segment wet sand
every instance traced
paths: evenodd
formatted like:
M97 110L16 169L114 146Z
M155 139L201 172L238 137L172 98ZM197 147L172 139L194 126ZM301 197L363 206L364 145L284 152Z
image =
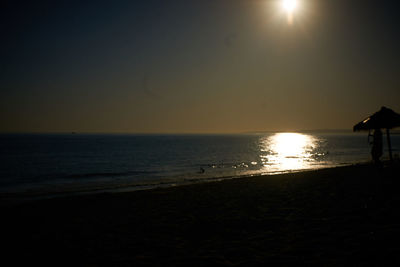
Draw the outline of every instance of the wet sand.
M304 265L327 266L353 265L360 266L394 266L400 264L400 164L393 164L380 170L370 164L279 175L245 178L200 184L125 193L107 193L32 201L24 203L2 205L2 243L8 245L2 254L12 262L6 266L15 266L23 263L47 265L100 266L139 266L143 265L174 266L207 266L213 264L229 266L270 265Z

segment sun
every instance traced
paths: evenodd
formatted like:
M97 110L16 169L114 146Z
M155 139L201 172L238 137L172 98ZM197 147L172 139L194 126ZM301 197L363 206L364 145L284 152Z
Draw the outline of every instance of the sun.
M295 10L298 9L298 1L296 0L281 0L281 5L287 16L287 20L289 25L292 25L293 23Z
M298 4L297 0L282 0L282 5L284 9L287 13L292 14L296 9L298 5Z

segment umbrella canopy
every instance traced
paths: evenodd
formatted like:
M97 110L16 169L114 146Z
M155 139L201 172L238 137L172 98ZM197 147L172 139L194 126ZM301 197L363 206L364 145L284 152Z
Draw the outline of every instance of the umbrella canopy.
M384 128L389 129L393 128L398 127L400 126L400 114L399 114L388 108L384 107L382 107L379 111L368 117L362 121L358 123L353 127L353 131L369 130L374 129L379 129Z

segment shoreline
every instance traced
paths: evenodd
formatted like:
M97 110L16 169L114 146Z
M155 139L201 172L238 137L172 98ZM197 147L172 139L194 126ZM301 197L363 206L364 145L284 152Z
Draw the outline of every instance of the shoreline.
M206 183L122 193L106 193L37 200L3 207L3 227L0 232L8 246L4 254L13 258L15 266L22 262L85 266L159 266L164 265L185 266L192 264L204 266L210 264L223 266L268 264L279 265L292 265L341 266L345 264L394 266L400 263L400 246L397 241L400 237L400 216L396 208L400 205L400 181L398 177L400 166L398 162L380 169L370 164L277 175L226 180L213 183Z
M9 202L26 202L44 199L63 198L63 197L88 195L108 193L126 193L147 190L152 190L160 188L169 188L192 185L207 183L219 182L227 180L255 178L255 179L264 177L281 175L317 171L325 169L329 169L372 164L366 161L365 162L331 165L323 167L322 165L315 168L292 170L267 172L234 176L209 177L203 178L184 178L180 180L173 179L157 182L148 182L136 183L131 185L127 184L115 184L113 183L108 185L80 187L63 186L58 190L43 189L39 187L39 189L34 189L34 186L30 187L24 191L4 192L0 192L0 198L3 204Z

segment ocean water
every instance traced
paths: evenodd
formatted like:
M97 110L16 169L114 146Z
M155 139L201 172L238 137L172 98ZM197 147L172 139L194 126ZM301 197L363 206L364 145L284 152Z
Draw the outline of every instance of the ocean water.
M128 135L104 134L0 134L0 194L20 193L27 194L55 194L66 193L133 190L217 180L256 175L264 175L339 166L370 161L370 146L367 139L367 133L334 133L270 133L264 134L217 135ZM392 135L393 154L398 157L400 145L400 135ZM384 143L384 158L388 158L386 141Z

